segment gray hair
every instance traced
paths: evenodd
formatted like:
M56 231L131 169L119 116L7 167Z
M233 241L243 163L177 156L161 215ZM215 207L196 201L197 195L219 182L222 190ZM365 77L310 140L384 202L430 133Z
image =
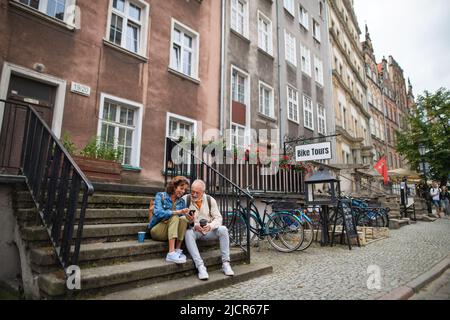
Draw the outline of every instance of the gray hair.
M195 180L192 184L192 186L197 185L198 185L202 188L203 192L206 190L206 185L204 181L199 179Z

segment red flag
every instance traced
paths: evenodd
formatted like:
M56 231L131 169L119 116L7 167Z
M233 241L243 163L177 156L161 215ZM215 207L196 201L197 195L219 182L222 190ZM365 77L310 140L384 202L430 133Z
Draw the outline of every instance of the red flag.
M388 172L386 156L384 156L374 165L374 169L378 171L384 178L384 184L387 185L388 181Z

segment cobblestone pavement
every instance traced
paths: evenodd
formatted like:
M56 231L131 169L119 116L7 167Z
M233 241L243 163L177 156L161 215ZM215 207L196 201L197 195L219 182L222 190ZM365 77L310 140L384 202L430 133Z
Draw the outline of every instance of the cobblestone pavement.
M375 299L397 287L405 284L428 270L447 256L450 252L450 220L444 219L439 219L433 223L421 222L395 230L390 230L390 238L373 242L362 248L355 247L350 251L347 246L329 247L324 247L314 244L305 252L285 253L280 253L271 248L267 243L263 243L259 251L255 247L252 252L252 262L271 264L273 268L272 274L261 277L210 292L204 295L194 297L194 299L249 299L275 299L279 300L290 299L315 299L319 300L328 299ZM378 274L380 274L380 286L376 286L377 282L368 281Z
M428 285L426 286L409 300L450 300L450 268L442 275L437 279Z

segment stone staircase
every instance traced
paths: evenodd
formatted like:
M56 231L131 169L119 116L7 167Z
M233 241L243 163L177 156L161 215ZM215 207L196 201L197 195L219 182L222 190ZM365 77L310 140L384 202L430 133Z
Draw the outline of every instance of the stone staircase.
M165 262L165 256L167 252L167 243L146 239L144 243L137 243L137 232L146 230L150 196L141 194L119 193L97 191L89 200L78 264L81 269L81 289L72 294L70 298L81 299L175 299L186 298L194 294L201 294L211 290L266 274L272 272L272 267L267 265L245 264L245 252L236 246L231 248L232 265L236 275L228 278L220 271L221 257L218 242L201 243L200 249L211 278L207 281L198 280L195 267L189 256L186 264L178 265ZM14 198L14 207L17 220L21 228L21 237L27 246L31 268L39 286L40 298L49 299L64 299L68 297L64 272L58 263L46 230L42 225L29 193L25 191L17 191Z

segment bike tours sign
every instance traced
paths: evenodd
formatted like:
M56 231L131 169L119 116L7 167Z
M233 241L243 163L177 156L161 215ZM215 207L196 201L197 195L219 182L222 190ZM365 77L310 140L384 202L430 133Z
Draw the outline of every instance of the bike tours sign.
M321 143L312 144L297 146L295 149L296 161L299 162L311 161L324 160L328 160L332 158L331 146L331 142L325 142Z

